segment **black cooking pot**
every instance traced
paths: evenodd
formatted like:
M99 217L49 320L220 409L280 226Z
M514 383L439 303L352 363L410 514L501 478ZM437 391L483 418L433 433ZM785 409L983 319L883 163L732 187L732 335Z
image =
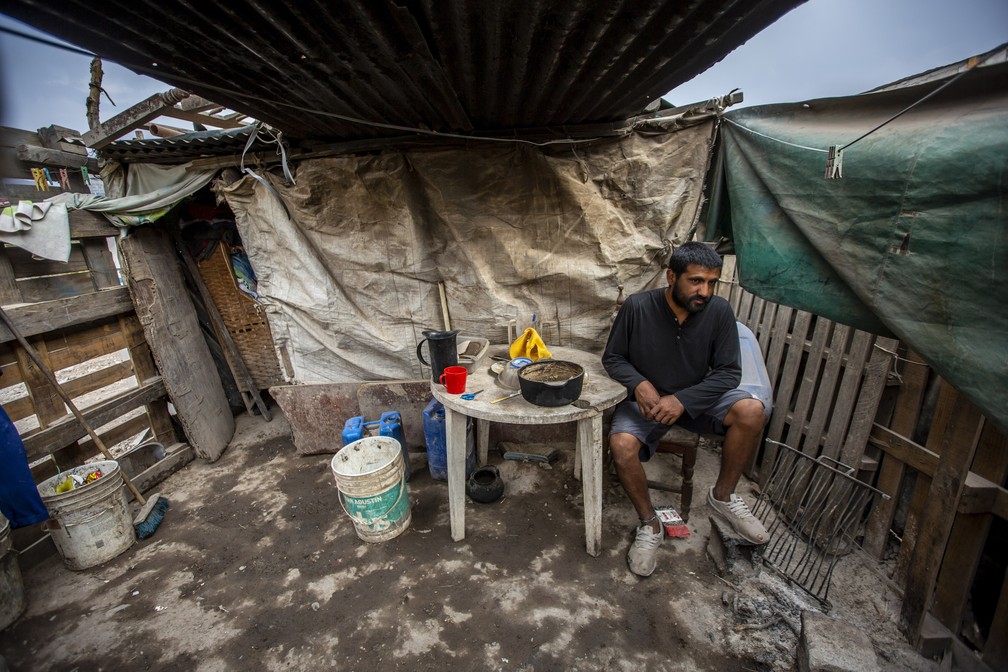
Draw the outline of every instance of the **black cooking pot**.
M584 370L582 366L573 362L548 359L529 364L520 369L518 375L520 390L524 399L535 405L551 407L567 405L577 400L581 395L584 379Z
M503 495L504 483L496 467L489 465L484 465L474 471L467 482L466 489L467 494L473 501L483 503L492 503L498 500Z

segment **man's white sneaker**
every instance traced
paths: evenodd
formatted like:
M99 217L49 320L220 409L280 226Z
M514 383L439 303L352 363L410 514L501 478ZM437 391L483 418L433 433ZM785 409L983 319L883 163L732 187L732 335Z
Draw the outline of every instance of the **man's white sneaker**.
M767 543L769 535L762 523L753 515L741 497L733 493L730 496L729 501L725 502L715 499L712 488L710 488L707 499L713 513L720 519L730 525L737 534L754 544L759 545Z
M630 570L635 574L642 577L650 576L655 569L657 551L664 536L664 528L660 523L658 532L654 532L648 523L644 523L636 529L635 539L628 552L627 559Z

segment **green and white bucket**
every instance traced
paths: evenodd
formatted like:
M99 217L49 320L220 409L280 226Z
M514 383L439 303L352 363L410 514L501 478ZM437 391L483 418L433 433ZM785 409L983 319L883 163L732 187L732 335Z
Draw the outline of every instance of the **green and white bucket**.
M364 437L347 445L332 458L331 466L337 485L341 504L344 510L352 519L358 536L366 542L379 542L394 538L407 529L411 520L411 512L406 485L404 465L399 442L390 436Z

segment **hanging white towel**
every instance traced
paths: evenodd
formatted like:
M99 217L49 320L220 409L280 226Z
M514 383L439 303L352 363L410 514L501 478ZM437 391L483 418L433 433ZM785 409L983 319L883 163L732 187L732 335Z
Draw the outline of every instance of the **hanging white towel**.
M71 249L68 212L64 203L21 201L18 205L4 208L0 217L0 240L22 248L39 257L64 262L68 261Z

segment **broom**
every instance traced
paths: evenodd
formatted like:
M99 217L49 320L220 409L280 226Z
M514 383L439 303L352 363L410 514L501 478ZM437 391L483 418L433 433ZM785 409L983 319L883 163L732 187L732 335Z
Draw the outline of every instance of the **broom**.
M0 306L0 318L43 374L90 436L103 455L110 460L116 460L90 424L83 416L47 366L43 362L34 347L29 343L15 326L5 311ZM157 493L145 499L124 471L120 470L123 480L138 502L140 509L133 523L138 539L145 539L153 534L162 521L169 505L168 499Z

